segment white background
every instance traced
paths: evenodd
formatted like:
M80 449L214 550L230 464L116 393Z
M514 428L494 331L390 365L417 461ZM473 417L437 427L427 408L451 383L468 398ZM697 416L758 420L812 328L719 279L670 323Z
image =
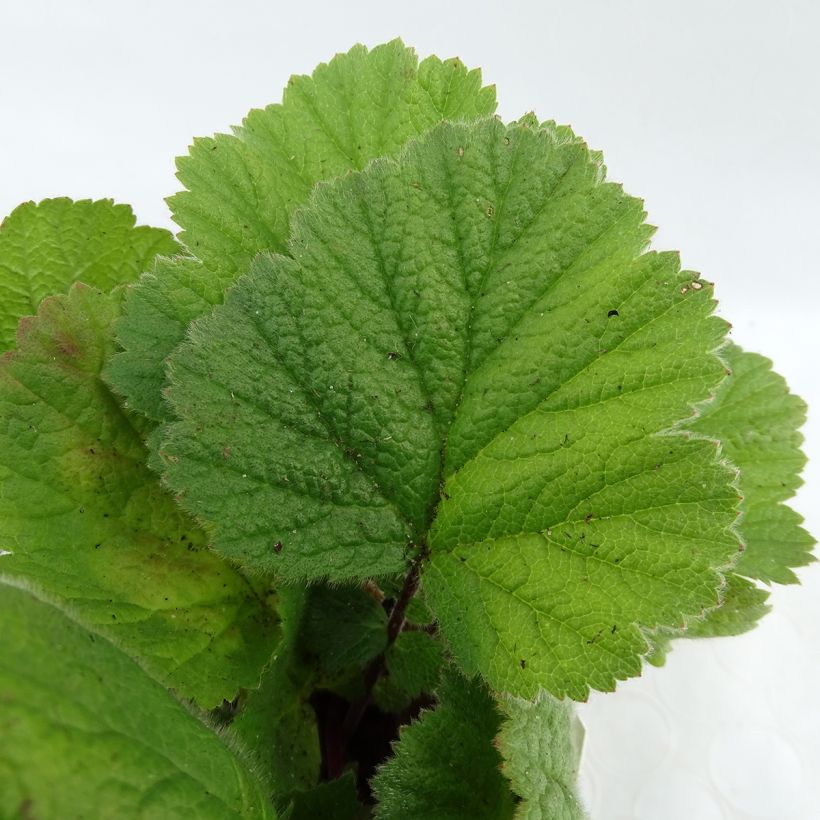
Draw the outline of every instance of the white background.
M796 504L815 533L820 533L817 493L820 486L820 390L816 357L820 349L820 305L817 262L820 237L820 5L813 0L737 0L533 2L315 2L156 2L0 0L0 213L25 200L57 195L115 199L133 204L141 222L172 227L163 197L177 190L173 162L194 135L206 135L240 121L248 109L278 100L289 73L303 73L359 40L371 46L400 35L423 55L459 56L497 85L502 116L508 120L530 110L573 126L593 147L604 149L611 177L646 200L651 222L660 226L655 247L681 249L684 264L716 282L722 313L735 324L734 337L743 347L768 354L793 386L815 409L805 430L811 463ZM774 590L774 611L755 632L734 639L679 643L666 665L580 707L588 732L581 778L592 820L820 819L820 564L799 571L804 585Z

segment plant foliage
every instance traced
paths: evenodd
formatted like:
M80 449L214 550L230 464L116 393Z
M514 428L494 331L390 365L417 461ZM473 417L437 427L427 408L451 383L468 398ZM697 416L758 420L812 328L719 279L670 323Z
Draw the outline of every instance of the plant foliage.
M0 730L0 814L23 817L177 817L575 820L584 816L575 786L582 732L570 704L662 661L674 638L736 634L752 627L768 609L761 583L792 583L815 543L786 503L799 484L804 407L764 359L727 342L710 283L682 267L676 254L652 250L642 203L607 178L602 159L568 128L528 116L508 125L493 117L496 92L458 60L424 59L396 40L371 50L359 46L289 83L281 103L252 113L231 133L197 140L177 165L183 189L168 200L181 235L139 226L125 205L60 199L20 206L0 228L0 392Z

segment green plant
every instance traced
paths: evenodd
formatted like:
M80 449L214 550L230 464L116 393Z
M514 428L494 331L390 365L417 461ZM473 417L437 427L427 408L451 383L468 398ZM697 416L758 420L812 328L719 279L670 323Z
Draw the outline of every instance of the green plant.
M369 51L359 46L289 84L282 104L252 112L232 134L197 140L177 167L185 189L168 200L182 234L137 227L125 206L63 200L21 205L0 230L0 330L7 352L0 365L0 597L4 650L0 659L0 807L19 817L574 818L583 816L574 785L581 735L569 704L639 672L643 658L660 664L672 638L743 633L765 613L767 594L755 581L791 583L814 543L785 503L799 483L802 406L764 359L727 343L709 283L681 268L676 254L651 252L642 204L605 179L603 160L567 128L528 115L509 126L494 118L495 92L457 60L421 62L397 40Z

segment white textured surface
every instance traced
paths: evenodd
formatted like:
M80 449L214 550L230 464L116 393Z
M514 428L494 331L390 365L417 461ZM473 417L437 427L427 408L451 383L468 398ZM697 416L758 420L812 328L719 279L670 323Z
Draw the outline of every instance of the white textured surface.
M681 248L684 263L714 280L739 344L767 354L815 409L806 430L808 453L820 463L820 385L820 275L817 249L820 232L819 4L814 0L647 0L459 2L420 0L410 3L301 0L297 3L82 0L63 2L0 0L0 213L26 199L57 195L111 197L133 203L144 222L169 225L162 197L174 191L173 156L183 152L192 136L226 128L251 108L277 99L289 73L304 70L358 40L372 45L399 34L422 53L457 54L497 84L505 119L529 110L570 124L606 154L611 176L645 197L652 222L661 225L656 246ZM738 638L678 643L664 669L654 669L580 708L588 730L582 781L592 820L817 820L820 816L820 565L799 571L804 585L774 590L774 611L755 632ZM815 534L820 532L817 499L820 471L814 462L797 503Z

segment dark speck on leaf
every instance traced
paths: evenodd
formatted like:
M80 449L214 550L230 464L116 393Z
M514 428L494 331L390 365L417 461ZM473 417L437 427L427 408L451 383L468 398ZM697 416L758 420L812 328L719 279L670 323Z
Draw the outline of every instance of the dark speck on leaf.
M524 659L520 659L520 665L521 669L525 669L526 667L526 660Z
M392 352L388 352L387 357L390 360L395 360L401 357L399 352L391 351Z
M277 541L277 542L273 544L273 551L277 554L281 553L282 549L283 549L283 545L281 541Z
M607 314L608 317L615 317L619 316L619 311L615 309L610 309Z

